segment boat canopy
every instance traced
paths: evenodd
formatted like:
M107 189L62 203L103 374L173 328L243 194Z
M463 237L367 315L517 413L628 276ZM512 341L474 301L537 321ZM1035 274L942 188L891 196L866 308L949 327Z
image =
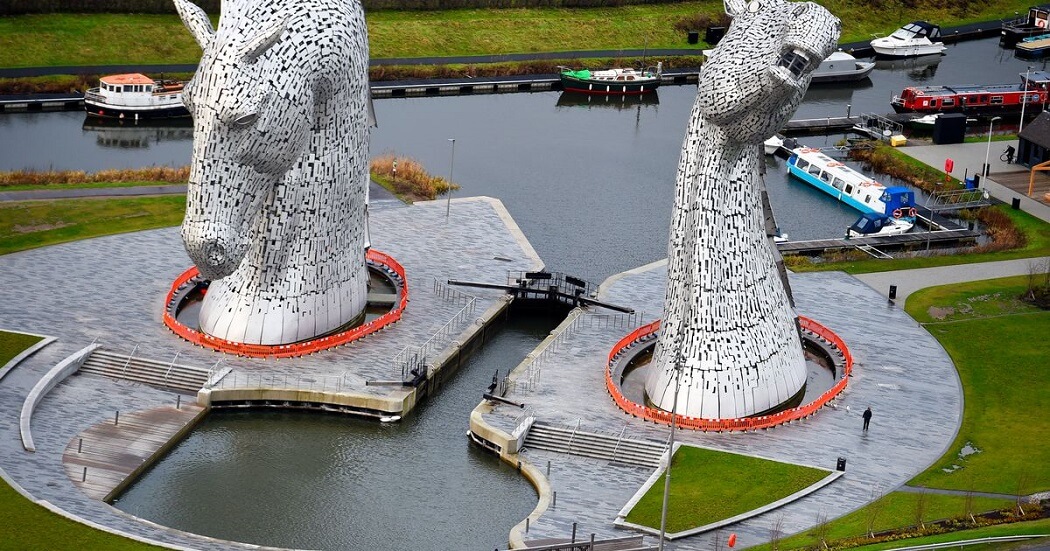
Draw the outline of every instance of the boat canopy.
M914 198L914 191L904 186L893 186L885 189L881 199L885 205L885 214L890 214L898 210L904 211L914 207L915 203Z
M905 25L896 31L891 35L901 39L906 39L922 37L928 37L931 41L940 38L940 30L939 26L923 21L916 21Z
M586 80L587 79L591 79L592 77L591 71L587 69L580 70L566 70L561 74L574 78Z
M866 212L861 215L859 219L851 225L849 229L858 234L864 235L878 233L883 227L893 225L888 215L871 212Z

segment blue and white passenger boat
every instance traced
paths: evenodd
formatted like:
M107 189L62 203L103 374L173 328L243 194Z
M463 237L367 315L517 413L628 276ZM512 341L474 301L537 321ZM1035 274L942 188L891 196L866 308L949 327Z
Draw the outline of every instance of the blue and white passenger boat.
M861 212L864 216L847 231L849 237L880 237L905 233L914 226L917 214L912 190L902 186L888 187L832 158L815 148L795 148L787 163L790 174Z

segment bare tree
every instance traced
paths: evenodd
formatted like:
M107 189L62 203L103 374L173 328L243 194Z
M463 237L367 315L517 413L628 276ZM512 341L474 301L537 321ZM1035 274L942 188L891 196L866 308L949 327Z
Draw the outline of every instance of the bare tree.
M927 495L927 490L925 486L920 486L920 491L917 498L915 506L915 525L921 528L922 532L926 530L923 519L926 513L928 504Z
M974 492L975 480L972 472L971 471L969 478L968 486L964 502L965 509L964 514L969 517L972 523L976 525L976 520L974 516L973 506L974 500Z
M1023 469L1019 475L1018 478L1016 494L1016 506L1018 511L1022 516L1026 514L1022 506L1028 490L1029 482L1028 469Z
M815 535L824 549L828 549L827 538L829 530L829 525L828 514L822 509L817 513L816 524L813 531Z
M771 525L770 532L770 543L772 551L779 551L779 545L783 530L784 518L784 513L780 512L774 519Z
M882 499L882 494L877 484L871 491L871 501L867 507L867 535L872 538L874 538L874 529L878 515L884 507L885 503Z

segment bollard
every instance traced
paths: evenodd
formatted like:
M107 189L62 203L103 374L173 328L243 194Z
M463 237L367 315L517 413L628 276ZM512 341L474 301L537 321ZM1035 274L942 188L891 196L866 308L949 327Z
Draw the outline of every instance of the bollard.
M79 441L78 445L78 449L77 453L79 454L82 453L83 438L80 438Z
M553 493L552 504L552 508L556 508L557 493L555 490Z
M177 410L180 409L181 403L181 395L177 395L177 399L176 408Z
M530 528L530 519L528 516L526 519L526 525L525 529L526 533L528 533Z
M549 479L551 466L551 461L549 460L547 461L546 470L546 475Z
M851 104L847 104L847 113L846 117L849 118L850 118L851 112Z
M572 526L571 543L575 544L577 532L577 522L573 522Z
M595 542L595 533L590 533L590 538L589 551L593 551L594 550Z
M115 413L114 425L117 426L119 423L119 411L118 409Z
M890 285L889 290L889 292L888 296L889 300L895 300L897 295L897 286L895 285Z
M83 470L82 478L82 482L85 482L86 480L87 471L87 467L84 467Z

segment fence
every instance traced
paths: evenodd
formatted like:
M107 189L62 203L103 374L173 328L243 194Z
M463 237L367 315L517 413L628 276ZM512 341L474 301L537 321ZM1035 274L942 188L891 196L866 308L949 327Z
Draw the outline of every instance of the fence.
M800 316L799 321L802 329L808 331L832 344L843 354L845 365L843 376L832 387L812 402L771 415L743 418L716 419L700 418L674 414L676 424L680 427L706 431L746 431L772 427L811 415L834 398L846 387L853 365L853 358L847 346L834 332L813 320ZM660 321L658 320L637 328L615 344L608 356L605 374L607 389L620 409L634 416L670 425L672 417L671 413L660 409L644 406L631 401L624 397L617 382L613 380L612 374L614 364L625 350L659 331Z
M419 369L425 367L431 355L444 349L453 341L452 337L459 334L466 322L474 317L477 304L477 297L472 297L462 309L456 315L419 347L407 347L397 354L393 364L397 366L401 373L402 380L407 380L420 373Z
M238 389L283 389L299 391L328 392L335 392L360 390L359 386L355 387L347 380L345 375L330 375L322 376L306 374L252 373L248 372L229 372L210 388L223 390Z
M447 301L457 303L466 303L477 297L460 291L434 278L432 288L433 292Z
M400 299L395 308L373 320L345 331L297 343L278 345L270 345L239 343L208 335L179 322L174 315L174 298L181 288L200 274L195 266L182 273L174 282L166 298L163 319L166 326L176 334L194 344L224 352L243 356L267 358L298 357L349 343L374 333L387 326L400 320L409 299L409 291L404 268L390 256L370 248L365 256L369 264L390 274L400 285Z

